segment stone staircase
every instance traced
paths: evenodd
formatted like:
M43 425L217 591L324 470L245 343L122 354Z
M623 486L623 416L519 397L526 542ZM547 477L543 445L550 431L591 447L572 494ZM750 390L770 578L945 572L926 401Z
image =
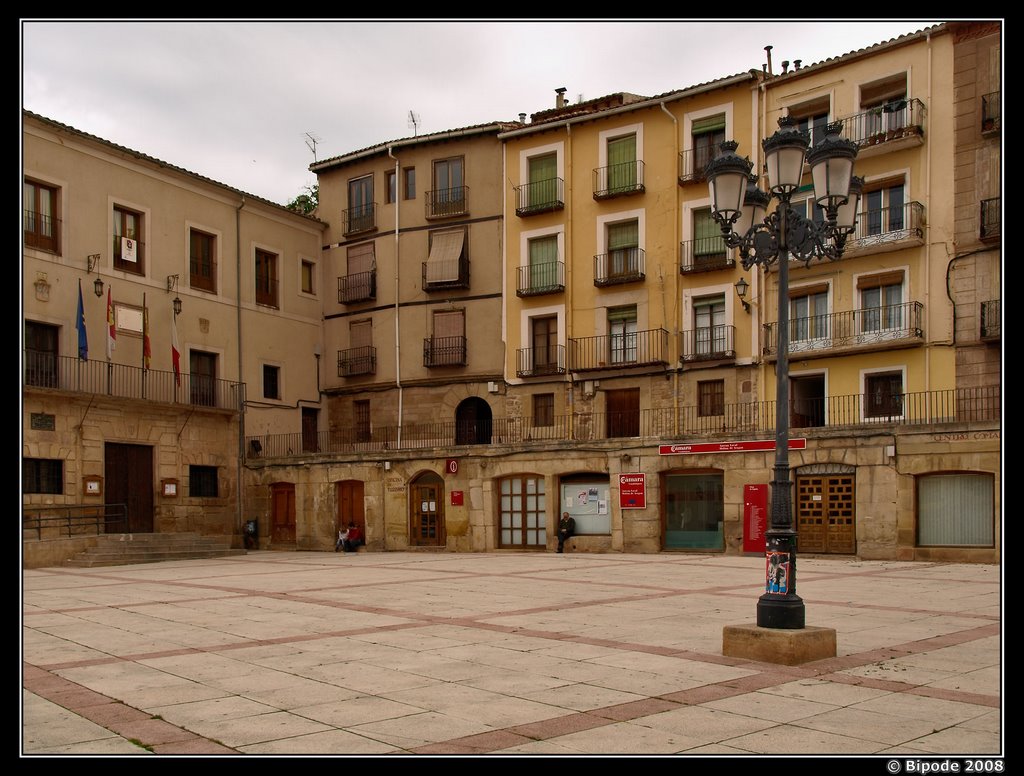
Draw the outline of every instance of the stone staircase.
M113 534L100 536L97 544L64 561L64 566L81 567L95 567L157 562L171 560L215 558L246 554L246 549L232 549L230 537L204 536L194 532L167 534Z

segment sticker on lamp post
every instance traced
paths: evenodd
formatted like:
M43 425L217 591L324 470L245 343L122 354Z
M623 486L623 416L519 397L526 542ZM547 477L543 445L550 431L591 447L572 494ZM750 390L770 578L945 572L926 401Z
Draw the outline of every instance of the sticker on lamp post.
M784 595L788 594L788 588L790 564L789 552L770 551L766 557L766 593Z

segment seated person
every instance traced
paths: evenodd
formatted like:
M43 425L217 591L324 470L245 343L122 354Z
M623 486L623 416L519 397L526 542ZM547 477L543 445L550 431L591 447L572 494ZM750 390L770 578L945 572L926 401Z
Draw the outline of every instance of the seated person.
M335 552L344 549L344 544L348 537L349 533L348 528L344 530L339 530L335 548Z
M342 543L344 551L349 552L355 552L359 545L365 544L364 543L360 530L354 523L350 523L346 532L346 537Z

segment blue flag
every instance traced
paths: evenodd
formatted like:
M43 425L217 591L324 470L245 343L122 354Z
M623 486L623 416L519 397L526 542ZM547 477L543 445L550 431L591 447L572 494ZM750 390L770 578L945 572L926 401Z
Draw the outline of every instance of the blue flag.
M78 333L78 354L80 359L84 360L88 360L88 345L81 284L79 279L77 315L77 321L76 326Z

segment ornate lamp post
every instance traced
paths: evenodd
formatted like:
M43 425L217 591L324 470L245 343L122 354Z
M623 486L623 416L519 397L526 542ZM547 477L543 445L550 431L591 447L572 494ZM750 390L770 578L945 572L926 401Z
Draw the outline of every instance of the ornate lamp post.
M851 175L858 148L854 142L840 138L841 123L829 124L824 138L808 153L808 134L797 129L791 118L779 118L779 131L762 141L770 195L756 188L757 176L749 174L753 163L735 153L738 143L729 140L721 144L721 153L706 166L714 219L720 224L727 246L739 249L744 268L778 266L778 313L776 379L776 441L769 528L766 532L766 590L757 605L757 625L764 628L799 629L806 627L804 603L796 592L796 533L793 526L791 482L789 468L789 318L788 273L791 256L809 265L813 259L840 259L847 236L853 232L862 182ZM819 224L793 209L790 200L801 184L805 158L811 169L815 203L823 209L825 219ZM778 200L774 211L765 217L771 198Z

